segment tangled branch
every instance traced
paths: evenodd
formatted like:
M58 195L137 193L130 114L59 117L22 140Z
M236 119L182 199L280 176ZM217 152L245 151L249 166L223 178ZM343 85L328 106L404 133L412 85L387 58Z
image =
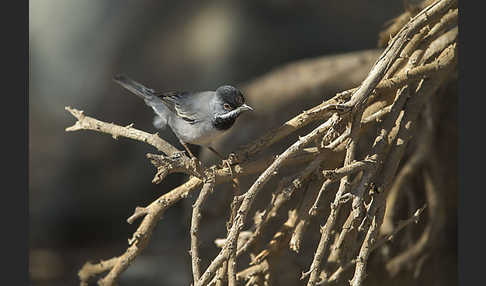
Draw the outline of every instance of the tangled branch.
M416 148L417 152L400 170L406 148L419 132L433 132L423 126L433 126L433 123L421 125L424 120L431 120L425 111L438 95L438 90L450 80L457 66L457 0L439 0L414 11L414 16L406 22L401 17L389 32L394 35L359 87L347 90L296 116L260 138L228 156L228 163L206 167L197 160L192 160L156 134L150 134L136 129L131 125L125 127L100 121L70 107L65 107L78 121L65 131L91 130L112 135L114 139L125 137L151 145L164 154L146 154L157 170L153 183L159 183L171 173L186 173L189 177L185 183L161 196L146 207L138 207L126 221L133 224L137 219L144 218L133 235L125 252L119 256L95 264L87 263L78 271L82 286L92 277L108 271L107 275L98 281L98 285L113 285L148 244L153 230L166 210L192 193L200 192L193 207L190 233L193 282L195 286L219 284L226 279L231 286L245 281L250 284L271 281L275 259L281 252L290 251L301 253L311 220L323 222L320 238L308 270L302 274L301 279L308 278L307 285L326 285L342 280L343 275L351 271L350 284L354 286L362 285L370 253L383 245L407 225L418 220L423 208L416 209L410 219L396 225L393 220L394 206L401 186L413 175L409 166L418 166L428 154L423 147ZM258 174L249 189L234 193L226 239L216 240L221 249L206 269L201 269L199 249L201 209L211 193L219 194L218 185L229 181L235 176L239 177ZM405 263L419 257L434 231L441 225L431 212L429 225L413 250L396 255L386 266L390 273L397 273ZM261 157L262 151L301 130L312 123L319 123L312 131L303 135L278 156ZM263 211L258 211L253 225L247 223L253 204L263 189L274 195ZM276 189L265 188L268 182L290 164L300 169L295 174L282 180ZM264 239L263 234L283 213L289 216L267 243L255 244ZM432 175L425 175L429 211L437 206ZM283 212L285 203L294 199L300 201L289 212ZM250 255L249 265L243 269L240 262L243 255ZM423 136L424 140L420 146L430 146L430 137ZM329 160L332 156L337 157L337 169ZM329 206L323 196L331 197ZM362 144L371 138L370 144Z

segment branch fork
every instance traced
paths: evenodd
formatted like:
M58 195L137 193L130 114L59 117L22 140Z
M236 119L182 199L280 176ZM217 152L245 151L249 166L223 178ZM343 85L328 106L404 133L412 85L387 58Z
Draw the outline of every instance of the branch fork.
M188 175L193 176L200 178L204 178L204 170L200 161L195 158L190 158L186 156L183 152L177 152L170 156L161 155L148 153L146 156L157 169L157 172L152 182L156 184L160 183L166 176L172 173L184 173Z

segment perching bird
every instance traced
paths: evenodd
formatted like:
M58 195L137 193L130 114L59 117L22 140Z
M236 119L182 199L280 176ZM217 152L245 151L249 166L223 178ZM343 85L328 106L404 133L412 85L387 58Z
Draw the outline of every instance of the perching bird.
M148 106L152 107L156 115L153 122L154 126L160 129L169 126L191 157L195 158L185 143L189 143L206 147L223 159L223 158L211 145L217 138L232 127L238 117L244 112L253 109L245 103L245 99L243 95L237 88L227 85L221 86L214 91L192 92L181 92L177 91L161 92L148 88L137 82L123 75L115 75L114 81L143 99Z

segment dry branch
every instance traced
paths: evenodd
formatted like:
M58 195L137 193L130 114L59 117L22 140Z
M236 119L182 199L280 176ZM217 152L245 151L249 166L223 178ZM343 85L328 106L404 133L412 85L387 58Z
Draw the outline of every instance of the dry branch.
M74 125L65 129L67 131L90 130L110 134L115 139L122 137L128 138L146 143L153 146L158 150L168 155L173 155L180 151L164 140L159 137L157 133L151 134L133 128L133 124L124 127L100 121L94 118L85 115L84 112L70 107L65 107L65 109L78 119Z
M193 211L191 223L191 228L190 232L191 240L191 252L192 264L193 276L194 282L198 280L200 276L200 260L198 248L199 232L199 226L201 218L201 206L208 197L213 190L214 186L214 174L212 174L207 180L204 184L200 193L193 207Z
M98 285L113 285L148 244L153 231L166 209L203 187L193 207L190 233L193 282L194 286L211 285L237 285L242 282L266 285L271 282L275 254L293 250L300 255L308 225L314 217L325 223L308 272L302 274L302 279L309 277L307 285L327 285L338 281L354 267L351 285L360 286L366 277L366 267L370 253L382 245L408 224L417 220L423 208L419 209L411 218L395 226L392 215L398 187L415 173L410 171L421 163L432 143L427 136L422 136L426 147L417 148L408 163L399 171L408 144L419 132L417 126L428 116L424 111L424 107L443 85L449 81L457 63L457 0L426 1L427 7L416 7L397 19L386 33L393 36L388 45L359 86L339 93L330 99L298 115L229 156L228 163L205 167L197 160L192 160L157 135L137 130L131 125L124 127L92 118L73 108L65 107L78 121L65 131L90 130L110 134L113 138L124 137L149 144L164 154L146 154L157 169L153 182L158 183L174 172L190 175L185 183L161 196L145 207L136 207L134 212L127 220L128 224L143 217L124 254L95 264L86 263L78 273L82 285L86 285L91 277L109 271L107 275L98 281ZM258 175L249 189L235 192L228 222L226 238L217 241L220 251L203 273L200 264L199 246L201 221L201 207L215 187L234 178L254 174ZM437 196L433 181L427 173L425 177L430 220L421 237L410 251L399 254L387 263L387 269L394 275L408 262L419 260L425 248L441 226L441 217L437 215ZM254 202L270 180L288 165L297 166L295 173L283 179L275 190L269 190L274 196L256 216L255 222L248 230L243 231ZM311 132L304 134L279 155L260 158L259 153L313 123L317 125ZM307 191L267 243L262 240L264 231L270 223L282 217L286 202L296 201L297 195L304 192L306 186ZM242 255L249 255L250 265L239 271ZM334 195L329 205L322 202L322 195L327 192ZM389 211L385 212L385 202L392 202ZM379 238L380 226L384 236ZM332 257L336 265L328 263ZM337 190L332 186L339 181ZM350 201L350 207L343 207ZM321 210L326 210L327 218Z
M280 167L282 162L286 161L291 155L296 153L315 138L321 135L337 122L338 116L335 115L307 135L301 138L278 157L276 159L259 177L246 193L243 201L239 209L230 232L229 232L227 240L223 248L204 273L196 285L204 285L212 276L222 263L228 256L230 251L229 246L233 244L244 225L244 222L252 204L255 200L256 196L266 182L273 176L274 176Z

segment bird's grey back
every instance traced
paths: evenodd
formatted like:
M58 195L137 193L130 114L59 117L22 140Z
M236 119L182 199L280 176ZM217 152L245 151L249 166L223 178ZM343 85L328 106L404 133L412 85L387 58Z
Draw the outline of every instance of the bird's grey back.
M145 99L146 104L152 107L157 116L154 119L153 123L155 127L160 129L165 127L168 123L171 125L180 125L175 122L180 121L182 125L195 125L200 122L210 120L211 112L210 101L214 99L214 91L206 91L204 92L182 92L170 95L162 95L162 94Z
M175 108L177 115L182 116L188 117L192 119L196 122L209 119L212 113L210 102L214 100L215 92L213 91L205 91L203 92L187 92L182 94L177 97L175 104Z

